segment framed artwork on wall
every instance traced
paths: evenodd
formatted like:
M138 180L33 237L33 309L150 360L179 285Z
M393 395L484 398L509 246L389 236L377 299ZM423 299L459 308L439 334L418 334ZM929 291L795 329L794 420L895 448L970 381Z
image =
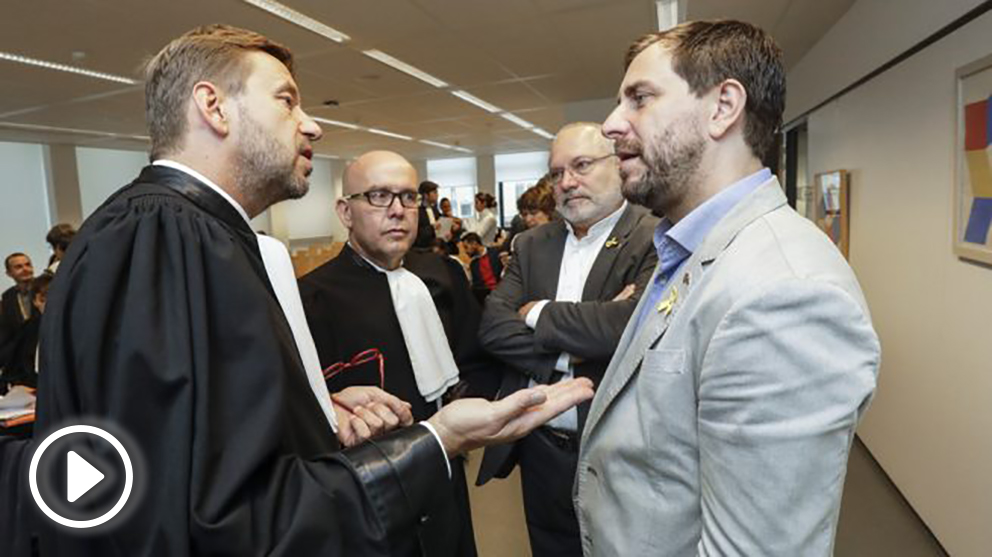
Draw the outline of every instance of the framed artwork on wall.
M833 171L816 174L812 190L812 203L807 206L807 216L833 241L845 258L849 258L849 172L845 170L835 170Z
M992 265L992 185L992 120L992 56L988 56L958 69L956 73L957 84L955 169L954 228L953 250L956 256Z

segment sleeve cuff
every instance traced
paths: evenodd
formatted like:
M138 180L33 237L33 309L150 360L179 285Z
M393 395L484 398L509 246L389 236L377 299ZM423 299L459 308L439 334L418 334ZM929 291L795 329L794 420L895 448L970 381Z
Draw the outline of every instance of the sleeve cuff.
M443 453L444 451L444 447L441 439L439 435L433 426L429 422L425 421L418 422L429 430L433 436L436 440ZM447 469L448 478L451 479L452 477L452 471L450 461L445 453L446 458L444 458Z
M549 300L541 300L534 305L529 311L525 317L525 322L528 327L532 329L535 329L541 313L544 308L549 302Z

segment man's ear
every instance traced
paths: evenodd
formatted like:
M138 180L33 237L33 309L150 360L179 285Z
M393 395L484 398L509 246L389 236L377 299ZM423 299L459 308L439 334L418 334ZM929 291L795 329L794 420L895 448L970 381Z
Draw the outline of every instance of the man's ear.
M346 199L338 199L335 208L339 219L346 229L350 231L352 226L351 209L350 205Z
M747 93L743 85L737 79L727 79L717 86L713 92L715 96L715 103L708 123L709 133L713 139L720 139L738 124L743 124L747 99Z
M208 127L221 136L227 136L230 131L230 124L223 94L213 83L206 81L200 81L193 86L192 105L204 126Z

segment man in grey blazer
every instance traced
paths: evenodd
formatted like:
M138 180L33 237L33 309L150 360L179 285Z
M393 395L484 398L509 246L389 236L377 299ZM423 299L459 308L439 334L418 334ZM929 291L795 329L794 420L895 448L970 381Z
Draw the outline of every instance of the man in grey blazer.
M694 555L815 556L832 554L846 464L855 429L875 389L881 349L854 274L828 238L790 208L775 177L760 163L772 147L784 105L785 79L780 50L766 33L743 22L690 22L640 39L630 49L617 107L602 126L605 134L616 141L626 198L665 216L655 235L660 265L625 331L594 400L583 434L575 490L585 556L690 556Z
M620 192L620 177L612 143L603 136L599 124L575 123L561 129L552 144L549 177L554 186L556 207L563 220L546 224L518 236L512 260L499 286L487 299L479 334L484 347L508 365L499 394L504 397L531 384L546 384L574 375L599 381L657 261L651 240L657 221L645 209L625 203ZM533 556L581 554L579 531L571 498L578 448L578 436L589 407L585 405L561 417L517 444L487 450L479 474L480 485L494 476L505 477L518 462L521 468L525 509Z

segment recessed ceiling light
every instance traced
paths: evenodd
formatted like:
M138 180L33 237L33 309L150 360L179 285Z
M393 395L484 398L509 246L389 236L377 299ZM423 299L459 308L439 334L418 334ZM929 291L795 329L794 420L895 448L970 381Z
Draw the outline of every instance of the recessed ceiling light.
M656 0L656 7L658 31L664 31L672 28L679 24L683 20L685 12L685 8L681 0Z
M511 113L505 112L500 114L500 116L509 121L519 126L529 130L535 127L532 123L522 119Z
M411 137L383 130L372 128L366 128L365 131L376 134L388 137L404 140L410 141L414 138Z
M372 49L372 50L361 51L367 56L400 71L425 82L435 87L441 88L448 87L447 83L417 68L399 60L381 51Z
M93 71L74 66L41 60L15 54L4 52L0 52L0 59L34 66L48 69L61 71L130 85L137 85L139 81L126 77L100 72Z
M450 93L461 99L487 111L491 113L497 113L502 111L500 108L474 96L463 90L454 90Z
M340 127L356 130L361 129L361 127L355 124L328 119L317 117L312 117L313 120L317 122Z
M351 39L349 36L321 22L280 3L273 0L242 0L243 2L259 8L289 22L339 43L343 43Z
M538 127L533 127L530 131L540 136L550 140L554 139L554 135L548 132L543 129Z
M447 144L442 143L429 140L423 140L423 139L419 142L429 145L447 149L467 153L472 153L472 151L466 148Z

